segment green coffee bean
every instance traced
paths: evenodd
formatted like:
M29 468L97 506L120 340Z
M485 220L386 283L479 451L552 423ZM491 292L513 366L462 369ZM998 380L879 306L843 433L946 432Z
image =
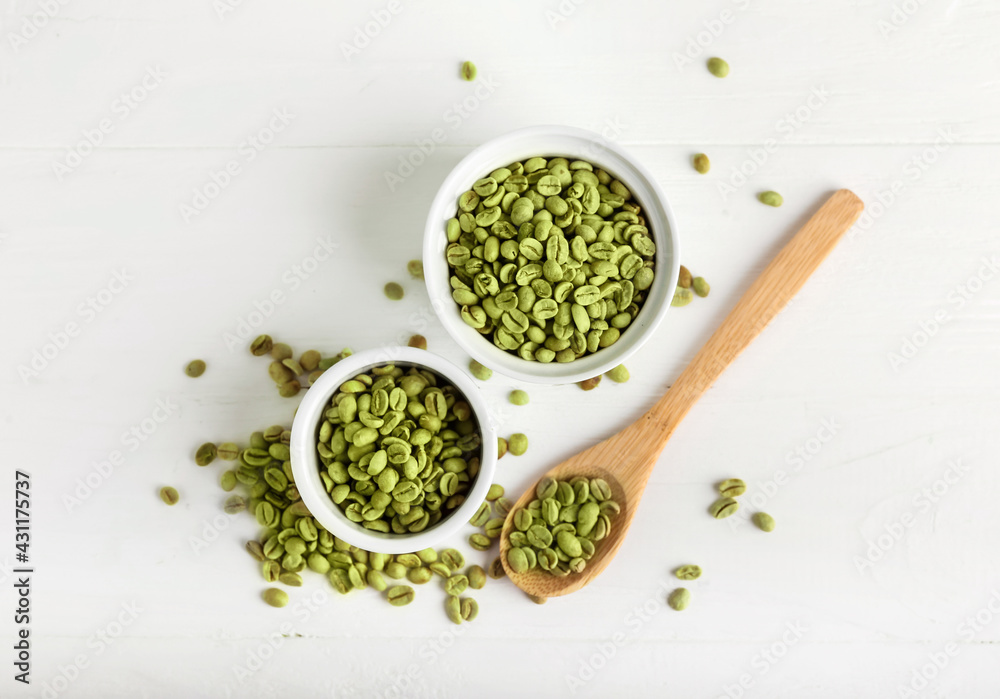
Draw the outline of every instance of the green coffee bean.
M407 263L407 269L412 278L423 280L424 278L424 272L422 260L412 260Z
M281 385L278 390L280 395L283 397L293 397L298 394L301 388L300 382L296 380L292 380Z
M730 69L729 64L723 59L716 57L708 58L707 67L711 74L718 78L724 78L728 76Z
M330 571L331 566L328 560L320 552L313 552L307 558L306 562L309 569L317 573L325 575Z
M461 595L467 588L469 584L467 576L460 574L456 574L445 580L444 587L446 593L450 595L457 596Z
M247 506L246 500L238 495L233 495L227 499L224 505L224 511L228 514L236 514L245 510Z
M487 572L488 576L493 579L499 579L505 576L506 573L499 555L492 562Z
M267 354L271 351L273 344L272 338L269 335L263 334L253 340L250 346L251 353L255 356L262 356Z
M290 572L280 573L278 581L286 585L296 587L300 587L304 584L301 577L298 573Z
M507 440L501 437L498 437L498 459L502 458L507 452L509 447Z
M667 601L669 606L676 611L682 611L688 607L690 600L690 592L685 588L677 588L668 595Z
M194 378L200 377L205 372L206 364L203 360L197 359L188 363L185 368L185 372L187 376Z
M482 381L488 380L492 377L493 371L487 367L486 367L475 360L470 360L469 367L470 373L476 378Z
M409 581L415 584L424 584L430 581L433 575L429 568L422 566L414 568L410 568L407 572L406 576Z
M384 290L385 296L391 300L401 300L404 296L404 290L402 286L395 282L390 282L385 285Z
M281 608L287 606L289 599L288 594L283 590L276 588L268 588L262 593L262 597L265 602L272 607Z
M679 271L678 286L682 288L691 288L693 279L691 272L684 265L680 265Z
M422 563L426 564L434 562L438 560L438 553L432 548L426 548L416 552L416 554Z
M675 576L679 579L689 581L698 579L702 573L700 566L693 564L687 564L681 566L675 570Z
M461 615L462 621L471 622L477 617L479 609L478 604L473 598L461 598L460 603Z
M505 522L504 518L495 518L488 521L483 529L488 538L499 538Z
M742 479L736 478L731 478L723 481L718 485L718 490L721 495L726 498L734 498L743 495L746 491L746 484Z
M470 524L477 527L482 527L490 519L491 513L490 503L484 502L470 520Z
M415 597L415 592L412 587L404 585L397 585L388 589L386 596L388 602L394 606L404 606L410 604Z
M234 442L225 442L217 446L217 458L227 461L234 461L239 457L240 451L239 447Z
M498 516L505 518L512 508L513 504L510 500L505 497L500 497L494 503Z
M367 585L380 592L387 590L387 584L381 572L376 570L368 570L366 577Z
M469 543L472 548L481 551L487 551L492 545L492 541L489 536L479 533L475 533L469 536Z
M466 575L469 587L473 589L481 589L485 586L486 578L486 572L480 565L473 565L467 570Z
M701 174L706 174L710 169L710 161L708 156L703 153L698 153L693 158L693 166L695 170Z
M475 64L470 61L466 61L461 65L460 74L462 79L466 81L474 81L478 72Z
M427 350L427 341L425 337L421 335L417 334L410 337L408 341L408 346L420 349Z
M521 456L527 451L528 445L528 438L523 433L514 433L508 440L508 448L511 454L517 456Z
M696 295L703 298L708 296L710 291L710 286L706 280L702 277L696 277L692 283L692 289Z
M396 557L397 562L410 569L420 567L423 563L415 553L410 553L406 554L401 554Z
M545 604L547 601L547 597L538 596L531 594L527 594L527 596L530 600L536 604L541 605Z
M507 551L507 562L509 567L516 573L522 573L528 570L529 566L527 556L523 547L513 547Z
M770 515L763 512L757 512L753 514L752 519L753 523L760 529L765 532L770 532L774 530L775 526L775 519Z
M527 405L530 400L529 395L524 391L519 389L512 391L509 395L509 402L514 405L521 406Z
M206 443L201 445L196 452L195 461L198 466L207 466L216 458L217 452L216 444L211 443Z
M494 501L503 496L505 492L504 488L500 485L495 483L490 485L490 487L486 496L486 501Z
M321 359L321 356L319 352L315 350L307 350L300 358L298 363L303 372L311 372L317 369L318 366Z
M263 552L263 548L260 542L256 541L248 541L246 544L246 549L257 561L262 562L266 559Z
M177 490L170 486L165 486L160 489L159 496L164 503L170 506L176 505L179 500L179 495Z
M577 385L584 391L588 391L592 390L598 386L602 380L602 376L601 375L580 381Z
M270 350L270 354L273 359L279 363L286 359L292 358L293 354L292 348L287 343L273 343L273 344Z
M438 561L429 564L428 568L435 574L446 579L452 576L453 570L446 564Z
M456 596L447 596L445 603L445 608L448 618L455 624L462 624L461 607L461 600Z
M729 517L737 511L739 506L735 499L727 497L723 497L714 502L709 509L710 514L717 519Z
M630 377L628 369L623 365L618 365L605 374L613 381L617 383L624 383L628 381Z
M352 584L350 580L348 570L344 568L333 567L328 574L328 579L335 590L341 594L347 594L352 588Z
M401 579L405 577L408 569L398 562L388 562L385 567L385 572L387 576L393 579Z
M688 305L693 299L693 293L690 288L676 287L671 303L671 306L676 307L682 307Z
M758 194L758 200L764 204L773 207L780 207L783 203L783 198L779 193L772 191L766 191Z

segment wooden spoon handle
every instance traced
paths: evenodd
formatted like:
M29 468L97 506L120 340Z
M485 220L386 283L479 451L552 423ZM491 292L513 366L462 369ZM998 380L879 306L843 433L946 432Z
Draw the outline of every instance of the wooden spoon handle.
M745 293L724 321L664 396L640 421L647 439L660 451L673 431L694 404L732 362L786 305L859 217L864 207L863 202L849 190L843 189L833 194L784 247Z

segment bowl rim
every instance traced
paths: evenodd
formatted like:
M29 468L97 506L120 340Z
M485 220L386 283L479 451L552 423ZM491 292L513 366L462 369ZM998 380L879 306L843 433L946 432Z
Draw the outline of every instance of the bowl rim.
M539 125L517 129L485 142L466 155L444 179L431 205L425 226L423 252L425 283L434 310L449 336L465 351L482 364L510 378L537 384L567 384L597 376L622 363L647 342L666 315L679 276L680 254L676 220L664 193L652 174L636 159L619 146L598 134L581 128L558 125ZM552 157L564 156L581 158L600 166L625 182L641 202L657 247L657 266L653 284L638 316L615 344L570 363L542 363L524 360L492 345L461 319L459 308L451 297L443 251L447 244L444 234L444 222L453 217L457 198L476 178L515 160L539 154L535 141L546 138L572 145L576 152L563 152L557 147L550 150ZM602 156L616 164L602 163Z
M498 446L494 421L485 398L470 377L452 362L432 352L415 348L394 346L366 350L350 355L326 370L309 389L299 406L292 424L290 447L292 468L295 484L303 501L313 517L334 535L350 544L371 552L391 554L406 553L436 546L459 531L485 500L495 472ZM344 381L373 367L389 363L416 365L434 372L456 387L464 395L480 425L482 436L481 463L480 470L464 503L439 523L419 533L402 535L368 530L349 520L326 493L319 475L320 462L316 450L316 431L329 400Z

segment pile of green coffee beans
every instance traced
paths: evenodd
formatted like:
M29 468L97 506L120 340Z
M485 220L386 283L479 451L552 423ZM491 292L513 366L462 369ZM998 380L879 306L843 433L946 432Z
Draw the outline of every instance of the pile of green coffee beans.
M481 440L477 419L459 391L430 370L412 367L408 371L388 363L344 382L333 396L318 431L317 450L321 464L320 477L332 500L341 508L348 519L374 531L399 534L417 533L438 523L464 502L480 467Z
M738 511L739 505L737 498L746 492L746 483L740 478L729 478L719 483L717 487L720 497L709 507L709 513L719 520L730 516ZM754 524L763 531L770 532L775 529L775 519L766 512L755 512L751 518Z
M307 350L296 361L291 347L284 343L275 343L269 335L263 334L254 339L249 348L254 356L270 356L273 360L268 368L268 372L278 389L279 394L283 397L294 397L305 387L315 382L324 371L353 352L348 348L333 357L323 358L317 350Z
M672 306L679 307L688 305L693 299L695 295L703 298L708 296L710 292L710 286L706 280L702 277L694 277L687 267L681 264L680 268L678 282L671 304Z
M396 556L363 550L332 535L309 513L295 485L289 452L290 431L280 424L252 433L245 447L232 442L202 444L196 451L195 462L206 467L220 460L233 466L219 475L220 488L230 494L222 508L232 516L248 510L263 529L257 538L246 543L246 550L260 563L263 580L296 588L303 585L302 573L308 570L324 575L339 594L370 588L382 593L392 606L403 606L415 600L414 585L426 584L438 576L447 597L446 614L454 622L472 621L478 615L478 603L470 597L460 596L469 589L482 589L488 573L479 565L466 566L463 554L455 549L425 550ZM445 399L447 410L441 427L433 437L441 443L420 445L426 453L437 451L432 463L460 457L449 451L465 436L475 434L451 421L464 410L451 397L458 395L442 387L437 390ZM408 414L418 420L424 414L437 416L437 398L430 399L435 412L431 413L425 400L436 377L410 373L397 375L395 369L381 375L402 382L406 376L418 376L427 385L412 397L422 403L425 413L416 408ZM272 607L285 607L289 602L288 593L272 586L261 593L261 598ZM253 354L266 354L275 346L286 347L263 335L252 343ZM348 349L335 357L317 360L317 371L322 371L351 353ZM174 488L164 487L159 495L168 506L180 499ZM471 456L464 471L473 478L479 462ZM433 502L433 489L424 494L423 508L429 513L428 496ZM422 427L408 425L413 436ZM439 513L448 506L447 499L442 499ZM373 396L376 378L366 393ZM439 495L443 471L437 475ZM391 585L392 579L411 583ZM351 394L359 402L361 392Z
M514 529L510 532L507 559L510 569L518 573L537 568L559 577L582 572L595 553L597 543L607 537L611 530L612 518L620 512L620 506L612 497L611 489L605 479L578 477L560 482L546 476L536 485L535 498L527 507L514 512Z
M452 295L465 322L491 340L498 347L533 362L568 362L614 344L636 317L654 277L656 247L641 211L627 187L603 170L581 160L535 157L496 169L459 197L457 216L448 221L446 257L451 273Z

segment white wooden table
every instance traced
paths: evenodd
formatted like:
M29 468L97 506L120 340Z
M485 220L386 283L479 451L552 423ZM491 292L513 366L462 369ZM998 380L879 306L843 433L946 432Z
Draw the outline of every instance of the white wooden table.
M0 511L0 697L486 697L519 696L806 697L995 697L1000 686L1000 572L997 456L1000 326L1000 118L1000 10L992 2L805 3L794 0L687 2L433 2L9 0L0 10L0 282L3 322ZM422 331L434 351L464 363L432 314L421 285L406 278L405 262L419 255L425 213L441 179L474 146L509 129L539 123L563 123L600 131L635 154L659 179L678 218L685 264L712 283L712 296L671 312L653 340L630 363L632 382L584 393L575 387L530 388L531 406L505 409L503 431L529 433L530 452L501 461L498 480L516 493L548 465L613 432L651 406L774 253L831 189L850 187L866 201L869 212L798 297L694 409L665 451L622 553L600 579L577 595L535 607L509 584L489 582L475 623L453 628L442 613L443 592L428 585L409 608L395 610L372 592L340 598L315 574L282 611L259 601L263 580L241 543L257 531L251 517L220 518L219 465L199 470L191 456L201 441L245 440L251 431L289 420L294 402L277 397L261 363L227 338L264 330L302 350L379 347ZM31 472L31 686L15 682L14 482L16 469ZM771 535L707 516L714 481L731 475L748 480L745 513L758 504L779 522ZM691 561L706 569L684 614L664 607L673 567ZM727 58L733 73L718 81L703 68L711 54ZM483 388L499 406L513 383L497 375ZM163 483L181 490L181 505L167 509L155 495ZM768 188L785 195L780 210L759 205L754 194ZM405 301L390 303L380 290L391 279L405 283ZM192 381L181 370L195 356L209 362L206 376ZM688 161L699 150L712 156L711 174L695 174ZM477 84L457 79L466 58L480 67Z

